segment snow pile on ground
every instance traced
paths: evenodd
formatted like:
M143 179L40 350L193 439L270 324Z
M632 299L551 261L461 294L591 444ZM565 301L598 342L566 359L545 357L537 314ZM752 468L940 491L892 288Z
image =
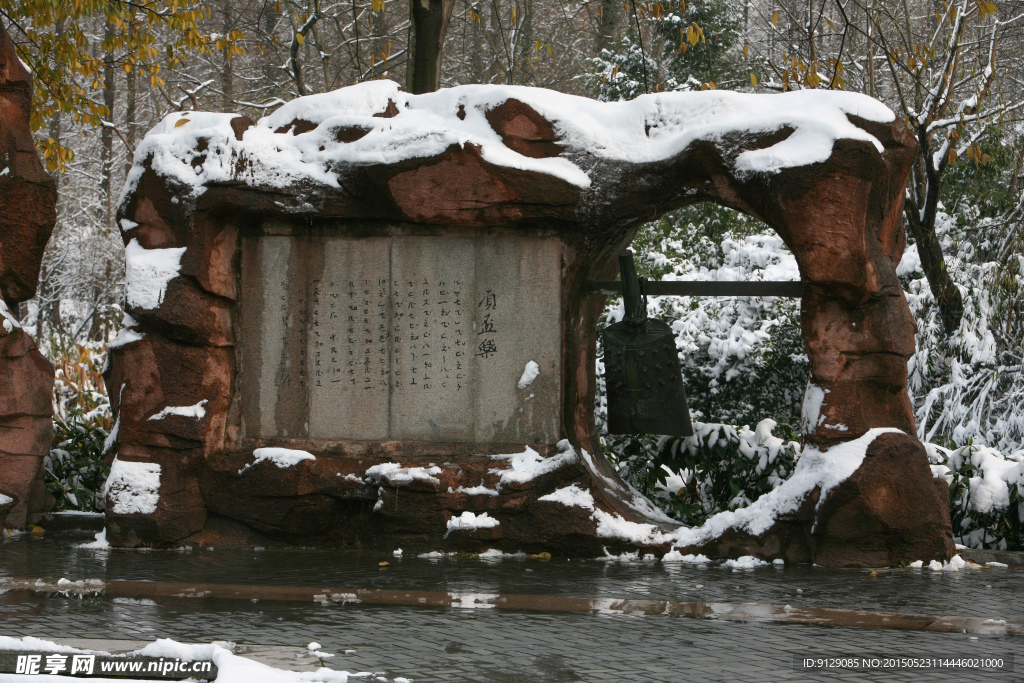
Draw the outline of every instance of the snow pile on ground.
M186 247L149 249L143 248L137 239L133 238L125 248L125 293L128 306L146 309L154 309L159 307L163 300L169 281L179 274L181 259Z
M96 533L93 541L80 544L78 547L82 549L105 550L112 548L106 537L106 528Z
M688 554L684 555L672 547L669 552L662 556L661 561L667 563L675 563L677 562L687 564L707 564L711 562L709 558L702 554Z
M159 500L161 466L155 463L123 461L115 457L104 487L104 495L112 505L112 511L116 514L151 514L156 511Z
M373 673L351 673L322 667L315 672L295 672L279 669L236 655L230 650L217 643L207 644L184 644L168 639L159 639L130 654L140 656L160 658L176 658L188 661L212 661L218 670L217 683L300 683L345 683L351 679L368 679ZM71 654L89 654L110 655L104 651L73 648L42 639L31 637L15 638L0 635L0 650L22 650ZM64 683L69 679L65 676L42 674L29 677L40 683ZM90 678L98 683L113 682L114 678ZM117 681L140 681L143 679L118 678Z
M435 485L440 485L440 481L434 476L441 473L441 468L435 465L431 465L427 468L419 467L410 467L406 468L397 463L385 463L371 467L364 472L364 477L367 481L376 482L386 480L393 485L406 485L418 481L426 481Z
M530 360L526 365L522 374L522 375L517 384L518 389L522 390L526 388L536 379L540 372L538 364L534 361Z
M770 173L827 160L837 139L862 140L883 151L880 141L849 121L848 114L883 123L893 121L894 114L877 100L852 92L806 90L774 95L756 95L717 90L647 94L627 102L602 102L537 88L519 86L467 85L419 95L404 92L396 82L381 79L292 100L237 137L230 124L235 115L192 112L169 113L138 145L122 198L136 186L147 163L155 172L186 187L197 197L208 183L239 180L253 187L282 188L304 180L338 188L339 169L346 165L391 164L410 159L438 156L451 146L477 145L483 158L490 164L548 174L585 189L591 182L585 170L570 161L574 153L639 163L669 159L699 140L716 142L733 133L770 133L789 127L793 133L770 147L740 152L733 162L739 173ZM536 159L522 155L505 146L486 118L486 113L513 98L526 103L552 123L559 141L569 152L561 157ZM366 131L361 138L343 143L342 129ZM315 128L297 134L291 124L298 119ZM379 117L390 107L397 112L393 117Z
M291 449L276 447L265 447L255 449L253 454L255 459L253 463L248 464L239 471L240 474L260 463L266 461L271 462L279 468L286 468L294 466L303 461L316 459L314 455L304 450Z
M486 562L497 562L506 559L513 559L520 560L527 559L528 555L524 552L510 553L504 552L498 549L489 549L479 554L479 559Z
M190 406L171 406L165 407L157 413L149 417L148 420L161 420L168 416L175 416L190 417L199 420L205 417L206 411L204 407L208 400L204 399L194 405Z
M556 455L545 458L532 448L527 446L523 453L491 455L487 457L497 460L506 460L509 464L508 468L494 468L489 470L490 474L499 475L499 481L496 486L499 492L503 485L513 483L524 483L577 461L578 457L568 440L563 439L555 446L560 450Z
M743 556L735 560L734 559L726 560L722 565L723 568L736 569L752 569L770 565L769 563L753 556Z
M471 531L479 529L493 528L500 524L499 520L491 517L485 512L478 515L470 511L465 511L459 516L454 516L448 520L446 536L454 531Z

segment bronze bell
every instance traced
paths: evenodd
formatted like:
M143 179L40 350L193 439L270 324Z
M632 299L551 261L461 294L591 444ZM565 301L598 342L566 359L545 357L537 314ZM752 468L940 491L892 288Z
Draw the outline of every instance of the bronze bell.
M626 250L619 258L625 313L624 319L606 328L603 333L604 359L607 396L608 431L613 434L655 434L692 437L693 432L684 390L682 374L674 334L669 325L662 321L648 318L646 314L646 297L642 295L640 282L637 277L632 251Z

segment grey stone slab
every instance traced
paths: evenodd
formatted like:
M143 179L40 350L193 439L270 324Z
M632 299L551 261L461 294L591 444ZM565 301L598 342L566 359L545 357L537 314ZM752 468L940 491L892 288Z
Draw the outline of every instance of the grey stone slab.
M462 237L345 237L277 228L268 234L243 240L240 300L240 401L244 435L258 437L474 443L553 444L558 438L561 410L560 242L553 238L498 236ZM534 362L540 373L528 386L517 387L527 365Z
M313 439L333 439L341 435L354 440L382 440L388 437L388 416L390 408L389 305L391 284L389 238L342 239L330 238L323 240L323 268L319 277L312 277L310 282L311 318L306 352L310 369L310 408L308 436Z
M474 390L479 381L472 369L471 349L472 329L471 287L476 277L475 240L471 238L394 237L392 243L391 264L394 282L392 305L392 379L391 436L392 440L468 442L474 438L473 420Z
M561 266L561 249L558 240L535 238L492 238L479 241L476 249L477 269L474 298L474 353L476 372L476 441L484 443L552 443L557 440L561 399L561 332L559 299ZM538 364L539 375L522 390L517 386L529 362Z

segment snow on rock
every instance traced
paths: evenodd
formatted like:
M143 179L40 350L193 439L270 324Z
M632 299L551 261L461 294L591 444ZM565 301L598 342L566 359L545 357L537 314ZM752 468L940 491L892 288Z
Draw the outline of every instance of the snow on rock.
M466 488L468 487L460 486L453 492L469 495L482 495L495 496L499 495L497 490L488 488L482 485Z
M157 420L161 420L169 416L178 416L194 418L200 420L205 417L206 411L204 407L208 400L204 399L199 402L191 406L169 406L162 409L162 410L148 418L149 421Z
M919 560L912 562L907 566L910 568L919 569L923 567L923 562L922 560Z
M819 507L826 499L829 491L852 475L863 461L867 448L881 434L901 431L893 428L873 428L857 439L835 445L824 452L813 446L806 447L791 477L774 490L760 497L747 507L719 513L709 518L700 528L681 527L667 533L653 524L644 524L628 521L618 514L595 509L592 517L597 523L598 537L618 538L634 543L647 545L670 544L686 547L708 542L733 528L757 536L769 530L776 520L786 514L795 512L815 487L820 487Z
M849 113L882 124L894 120L893 112L876 100L853 92L804 90L768 96L717 90L647 94L627 102L602 102L543 89L520 86L466 85L418 95L402 91L397 83L380 79L290 101L243 132L239 141L230 124L237 115L179 111L168 115L140 142L119 205L136 186L146 167L188 189L194 197L202 193L209 182L241 181L253 187L281 188L304 180L338 188L338 168L347 165L391 164L410 159L435 157L451 146L477 145L484 160L494 165L546 174L583 188L590 187L590 176L570 159L585 154L634 164L670 159L697 141L717 142L732 133L772 133L788 127L794 132L772 146L740 152L732 161L738 174L776 173L783 169L822 162L830 156L836 139L862 140L883 151L880 141L848 120ZM513 98L527 104L552 123L565 154L549 158L531 158L507 148L486 119L486 113ZM365 130L365 135L351 142L339 141L337 133L342 128ZM297 135L290 124L299 119L316 127ZM390 118L374 117L391 107L398 113Z
M523 453L493 455L487 456L496 460L506 460L509 464L508 469L494 468L488 471L500 477L496 487L499 492L502 486L512 483L524 483L540 476L556 470L564 466L578 461L578 457L568 440L563 439L556 445L559 450L557 454L547 458L543 457L536 451L527 445Z
M18 320L10 312L2 298L0 298L0 321L2 321L3 328L6 333L10 333L15 329L21 329L21 326Z
M1 493L0 494L0 506L3 506L13 502L13 498L10 497Z
M711 562L709 558L702 554L688 554L684 555L673 547L662 558L662 562L671 563L677 562L687 564L707 564Z
M441 473L442 469L434 464L427 468L419 467L404 468L399 463L385 463L368 468L364 474L364 479L373 482L378 482L383 479L396 486L410 484L416 481L426 481L439 486L441 482L434 476Z
M494 562L501 561L505 559L513 559L520 560L527 559L528 555L523 552L511 553L507 553L497 549L489 549L479 554L479 559L488 562Z
M207 644L187 644L168 639L158 639L130 655L169 659L175 658L187 661L212 661L218 669L217 683L324 683L346 683L350 681L374 679L374 675L370 672L354 673L322 667L314 672L297 672L280 669L234 654L229 647L233 647L230 643L218 642ZM75 648L35 637L16 637L0 636L0 650L33 651L45 653L84 654L110 655L104 651ZM39 683L62 683L68 680L67 676L43 674L29 677ZM123 683L140 682L144 679L118 678ZM112 678L94 678L98 683L113 682Z
M802 409L802 427L804 432L808 433L812 432L823 422L824 418L820 413L826 395L830 392L812 383L809 383L805 392Z
M769 565L769 563L753 556L743 556L734 560L726 560L721 567L733 569L752 569Z
M139 324L129 314L125 313L123 317L123 326L114 339L109 342L107 349L118 348L140 340L144 338L144 333L137 332L134 328Z
M112 504L111 510L116 514L151 514L156 511L159 500L161 466L156 463L123 461L115 457L104 487L104 495Z
M253 463L247 465L239 470L239 474L256 465L264 461L268 461L274 464L279 468L286 468L294 466L303 461L316 459L314 455L306 451L276 447L265 447L255 449L253 454L255 459Z
M551 493L538 498L538 501L545 501L556 502L568 507L579 507L592 510L594 509L594 498L590 492L579 488L576 484L558 489Z
M159 307L163 300L169 281L179 274L181 259L186 247L149 249L143 248L135 237L125 247L125 291L127 304L132 307L147 309L154 309Z
M79 548L84 549L103 550L112 548L106 537L106 528L96 533L93 541L78 545Z
M538 364L535 361L531 360L526 365L517 385L518 389L522 390L526 388L536 379L540 372Z
M499 520L491 517L485 512L478 515L469 511L465 511L459 516L454 516L448 520L446 536L454 531L469 531L479 529L496 527L500 524Z

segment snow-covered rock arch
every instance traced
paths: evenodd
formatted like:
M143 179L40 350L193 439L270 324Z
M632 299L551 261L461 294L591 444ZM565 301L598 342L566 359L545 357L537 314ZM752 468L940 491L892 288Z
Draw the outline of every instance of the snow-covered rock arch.
M856 93L808 91L763 96L716 91L653 94L623 103L607 103L526 87L465 86L414 96L386 80L296 99L256 123L239 115L181 112L167 116L140 145L118 210L127 250L128 304L133 325L112 352L108 383L118 416L117 459L157 465L157 500L143 512L108 500L108 538L116 545L170 545L186 539L250 542L270 536L289 541L428 548L542 550L567 554L600 553L602 546L688 549L714 556L752 555L825 564L885 564L952 554L951 532L945 496L934 481L915 431L906 385L906 360L913 351L914 324L894 270L903 250L903 187L917 148L907 128L881 103ZM805 286L801 313L813 377L804 401L806 455L790 483L743 511L717 516L701 529L678 528L619 480L600 455L593 416L595 329L602 302L586 295L586 282L614 275L615 257L639 225L679 206L710 200L749 213L775 228L795 254ZM326 265L326 240L468 239L475 245L534 240L553 283L533 293L550 304L557 351L536 392L548 408L532 412L527 427L511 417L466 433L489 435L445 438L395 418L396 376L383 382L389 407L378 421L354 417L335 422L317 411L312 389L287 402L284 375L314 355L280 363L253 385L254 364L288 355L294 322L285 306L278 341L250 321L269 315L253 301L276 302L266 282L250 275L281 258L252 245L268 237L315 242L288 269L289 279ZM476 255L476 272L503 269L507 260ZM259 448L292 455L283 459L252 458ZM391 250L389 264L409 262Z

